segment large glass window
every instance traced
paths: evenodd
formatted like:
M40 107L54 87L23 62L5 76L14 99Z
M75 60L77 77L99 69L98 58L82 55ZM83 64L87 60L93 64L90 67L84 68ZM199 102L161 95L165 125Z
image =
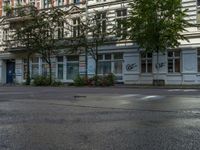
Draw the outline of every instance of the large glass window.
M109 54L111 53L108 53L104 54L100 54L98 57L99 61L98 62L98 74L101 75L105 75L110 73L114 73L117 78L117 80L122 80L123 64L123 53L117 53Z
M57 3L58 1L58 6L60 6L64 5L64 0L58 0Z
M127 34L127 27L125 21L126 21L127 13L127 9L119 9L121 10L116 10L117 17L116 18L116 24L117 28L116 33L117 35L115 36L122 38L122 39L126 38Z
M176 50L174 51L168 51L168 73L180 73L180 50Z
M80 0L74 0L75 5L76 4L80 3Z
M49 66L43 58L42 61L42 75L44 76L48 76L49 74L48 75L49 71Z
M63 56L59 56L58 58L57 56L57 78L59 79L63 79L63 72L64 74L63 67Z
M32 57L32 64L31 66L32 70L31 68L32 75L31 73L32 78L33 78L39 75L39 58L38 57L34 57L33 59Z
M103 75L111 73L111 54L100 54L98 57L99 61L98 62L98 74Z
M152 53L143 53L145 52L141 53L141 73L152 73Z
M67 78L68 80L72 80L72 79L76 78L76 77L79 73L79 56L67 56Z
M197 56L198 68L198 72L200 72L200 49L198 49L197 52Z

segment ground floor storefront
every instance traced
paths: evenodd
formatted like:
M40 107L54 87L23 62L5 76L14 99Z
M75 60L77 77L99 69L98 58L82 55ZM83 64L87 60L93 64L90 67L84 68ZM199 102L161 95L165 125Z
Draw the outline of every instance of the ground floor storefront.
M98 75L104 75L112 73L117 77L117 81L126 84L152 84L152 80L163 80L167 84L200 84L200 50L196 48L180 49L169 50L163 53L157 54L146 53L142 53L135 49L129 48L131 49L117 49L100 51L98 59L99 59L98 66ZM88 76L94 76L95 72L95 63L94 59L90 56L87 57L87 68L85 61L86 58L84 54L80 55L61 55L52 57L52 70L53 78L62 82L73 82L73 79L78 75L84 75L87 69ZM22 54L8 53L2 53L0 56L0 80L1 84L12 83L21 83L25 82L26 78L28 65L26 55ZM49 72L49 68L48 64L44 61L40 55L31 56L29 65L31 78L34 79L35 76L42 75L47 76Z

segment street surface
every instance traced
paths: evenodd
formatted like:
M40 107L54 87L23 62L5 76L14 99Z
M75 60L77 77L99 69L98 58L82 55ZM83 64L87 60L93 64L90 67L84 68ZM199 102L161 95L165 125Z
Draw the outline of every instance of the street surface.
M200 89L147 89L125 88L84 88L62 87L16 87L0 87L0 150L200 150Z

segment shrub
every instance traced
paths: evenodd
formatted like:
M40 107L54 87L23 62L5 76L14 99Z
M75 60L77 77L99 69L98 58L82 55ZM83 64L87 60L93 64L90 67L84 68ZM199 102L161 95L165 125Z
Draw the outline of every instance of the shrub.
M33 81L33 85L38 86L49 86L50 84L50 78L46 76L38 76L36 77L35 77Z
M79 76L79 74L74 80L74 85L77 86L84 86L85 84L84 78Z
M106 81L107 86L111 86L114 85L116 78L114 74L111 73L109 74L108 75L104 77Z
M55 86L63 86L64 84L62 82L58 81L54 81L56 80L52 81L52 84L50 85Z
M63 83L59 81L57 81L53 79L52 78L52 82L50 85L50 77L48 76L38 76L34 78L33 83L32 85L39 86L59 86L63 85Z
M115 78L114 74L109 74L105 76L95 76L91 78L87 78L78 76L74 79L74 81L73 85L78 86L86 86L84 85L91 86L110 86L114 85L115 81L116 78Z

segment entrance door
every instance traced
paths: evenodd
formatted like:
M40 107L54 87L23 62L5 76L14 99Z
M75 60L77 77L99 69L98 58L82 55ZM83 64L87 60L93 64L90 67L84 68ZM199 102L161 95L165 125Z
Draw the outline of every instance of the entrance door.
M15 74L15 62L9 61L7 61L6 68L7 66L6 73L6 83L11 83L12 85L13 81Z

